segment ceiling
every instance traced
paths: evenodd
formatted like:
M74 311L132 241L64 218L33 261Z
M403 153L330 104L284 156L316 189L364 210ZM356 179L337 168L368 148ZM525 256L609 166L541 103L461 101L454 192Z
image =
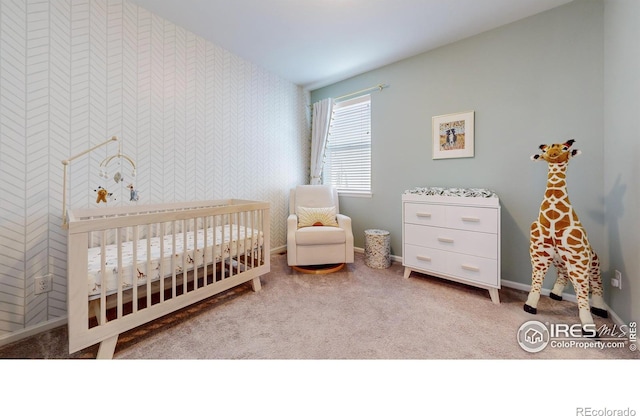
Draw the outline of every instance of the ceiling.
M382 66L515 21L567 3L573 0L131 0L136 4L294 83L313 90Z

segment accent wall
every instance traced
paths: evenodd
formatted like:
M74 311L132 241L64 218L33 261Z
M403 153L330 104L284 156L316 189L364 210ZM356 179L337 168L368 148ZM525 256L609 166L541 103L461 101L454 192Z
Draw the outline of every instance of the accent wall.
M68 208L97 207L95 189L101 185L113 193L110 205L130 205L126 186L133 182L140 195L139 204L209 199L234 198L268 200L272 206L272 248L286 245L286 219L289 188L308 181L309 139L308 92L204 39L125 0L15 0L0 0L0 241L0 340L20 331L66 317L66 233L61 229L63 160L117 135L122 140L122 152L137 162L136 176L125 166L121 169L125 180L119 183L99 177L99 162L117 152L117 144L109 144L70 163ZM53 291L34 296L34 277L53 273Z

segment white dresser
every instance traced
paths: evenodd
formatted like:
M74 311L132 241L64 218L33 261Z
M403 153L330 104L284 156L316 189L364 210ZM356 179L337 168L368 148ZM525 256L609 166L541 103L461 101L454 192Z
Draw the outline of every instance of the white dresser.
M500 206L498 197L477 197L426 195L406 193L402 195L403 228L402 230L404 277L408 278L412 271L439 277L487 289L493 302L499 305L500 273Z

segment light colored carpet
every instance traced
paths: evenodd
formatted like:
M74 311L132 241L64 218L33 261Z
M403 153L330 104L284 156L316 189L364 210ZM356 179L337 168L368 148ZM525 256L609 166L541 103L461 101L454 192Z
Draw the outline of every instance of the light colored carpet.
M238 359L303 359L307 360L382 359L636 359L640 356L627 348L609 349L547 348L539 353L528 353L519 346L516 337L520 325L529 320L570 324L579 322L576 304L568 301L558 302L545 297L540 300L537 315L526 314L522 309L527 293L507 288L500 290L501 305L491 303L488 291L413 273L410 279L403 279L403 267L397 263L384 270L370 269L365 265L361 254L357 254L355 262L339 272L327 275L306 275L294 271L286 265L286 255L272 255L272 272L262 277L262 291L252 292L249 283L120 335L114 359L204 359L215 360ZM62 327L0 349L0 358L94 358L98 347L92 347L71 355L67 353L66 328ZM597 325L613 325L612 320L595 317Z

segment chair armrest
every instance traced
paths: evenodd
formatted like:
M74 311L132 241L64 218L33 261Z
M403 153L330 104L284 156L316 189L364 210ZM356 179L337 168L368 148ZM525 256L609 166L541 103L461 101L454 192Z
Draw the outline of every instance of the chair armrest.
M287 218L287 228L288 232L297 230L298 219L296 214L290 214Z
M295 235L296 233L298 221L297 215L291 213L287 218L287 257L289 265L297 265L297 255Z
M337 214L336 217L338 224L339 227L345 229L351 230L352 226L351 223L351 219L350 217L343 214Z
M343 214L337 214L336 216L338 224L340 228L344 229L346 239L345 243L346 248L345 257L345 263L354 263L354 238L352 228L352 223L351 218Z

